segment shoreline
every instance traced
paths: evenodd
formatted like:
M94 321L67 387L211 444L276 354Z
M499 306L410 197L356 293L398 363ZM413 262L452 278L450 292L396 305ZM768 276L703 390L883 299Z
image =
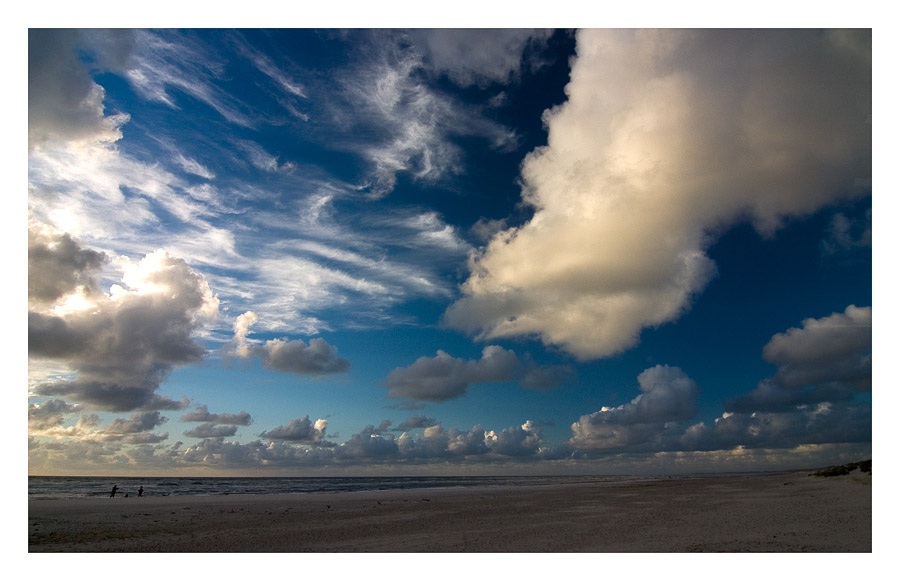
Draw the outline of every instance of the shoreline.
M28 551L35 552L540 552L872 552L872 499L871 474L860 473L826 478L795 472L746 476L696 477L626 483L588 483L400 489L376 491L123 498L34 499L28 501Z

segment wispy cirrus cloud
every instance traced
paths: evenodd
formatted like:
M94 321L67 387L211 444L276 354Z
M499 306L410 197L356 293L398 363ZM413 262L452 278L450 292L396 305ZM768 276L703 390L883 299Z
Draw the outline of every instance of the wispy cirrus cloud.
M369 138L362 144L347 140L347 146L356 150L368 159L373 168L367 190L375 199L389 194L396 185L398 174L404 173L416 180L431 183L461 173L464 167L464 152L453 140L463 135L484 138L494 148L512 148L516 142L515 132L482 115L478 109L461 103L433 89L421 78L425 67L421 53L409 45L406 33L394 31L372 33L366 46L368 57L341 76L342 96L351 106L352 115L342 118L353 132L363 131Z
M189 144L151 126L137 126L128 147L114 147L109 140L121 137L118 133L74 149L62 137L29 155L30 210L37 219L53 224L90 245L115 253L139 256L159 247L206 271L221 300L238 312L253 310L262 315L261 327L284 332L310 334L337 327L382 325L397 315L391 309L410 298L447 298L457 291L440 270L459 263L471 248L437 213L419 208L366 208L363 213L345 212L344 207L372 206L357 187L319 168L302 166L291 159L271 153L248 134L219 133L231 126L224 123L213 136L199 130L192 132ZM130 77L145 97L178 109L180 91L186 91L216 111L240 111L246 107L216 88L226 67L238 65L211 56L203 35L143 30L123 33L128 42L113 43L102 30L72 38L59 34L73 73L89 91L92 76L85 63L73 57L75 42L92 43L112 71ZM480 123L477 113L429 92L423 99L435 103L415 112L427 119L435 115L454 128ZM365 81L359 79L361 93L343 102L350 117L360 113L358 123L379 131L384 119L370 117L369 105L362 106L354 99L371 99ZM389 114L395 116L385 127L407 123L411 111L403 107ZM446 128L425 131L435 143L452 142ZM28 118L37 132L43 118L38 110ZM314 85L308 95L321 99L325 85ZM391 44L376 34L373 43ZM240 145L223 150L222 141ZM278 232L280 241L273 243L269 234ZM232 163L210 163L225 156Z
M173 108L180 108L172 89L184 92L210 106L228 121L242 127L252 127L256 121L246 112L242 103L220 88L216 82L224 72L226 63L218 58L200 41L181 31L159 31L135 30L135 49L124 75L140 94L146 99L159 102Z

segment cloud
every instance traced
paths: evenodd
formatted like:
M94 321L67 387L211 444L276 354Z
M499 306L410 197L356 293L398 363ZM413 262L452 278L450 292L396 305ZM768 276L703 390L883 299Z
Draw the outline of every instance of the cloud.
M468 361L454 357L439 349L435 357L421 357L408 367L394 369L384 381L389 397L440 402L461 397L465 394L471 384L494 382L518 381L525 387L544 389L557 387L571 376L571 370L565 367L539 368L529 361L523 363L514 352L495 345L484 347L481 359Z
M79 294L87 296L97 292L96 277L101 269L108 261L108 257L103 253L83 248L68 234L59 231L49 225L30 220L28 231L28 300L43 303L52 303L80 288Z
M97 143L118 141L122 136L121 126L129 120L129 115L123 113L106 116L103 103L105 90L93 81L85 64L75 51L87 48L86 38L93 33L75 30L31 28L28 32L28 133L29 150L43 146L52 141ZM104 44L105 48L128 53L131 45L128 31L110 31ZM102 52L94 50L92 54L97 64L103 64L108 60Z
M398 430L410 430L420 428L428 428L439 423L436 419L424 416L416 415L412 415L402 422L397 427Z
M39 404L29 404L28 409L28 426L29 432L45 431L54 428L62 427L65 419L65 415L74 413L80 411L83 407L58 399L52 399Z
M199 405L196 410L183 415L179 420L183 422L206 422L216 424L220 424L248 426L252 423L252 419L249 413L242 411L237 414L214 414L209 412L207 405Z
M35 394L47 396L64 396L93 407L112 411L182 409L185 404L156 394L156 389L174 367L200 360L205 350L193 340L193 335L218 316L218 302L203 276L193 271L183 260L171 257L163 250L157 250L136 264L123 257L117 262L123 271L122 284L113 285L108 294L97 291L87 292L86 288L96 288L96 284L80 285L70 289L71 294L58 296L55 302L29 311L29 357L55 360L68 366L76 376L72 381L51 381L38 384L34 389ZM96 268L95 261L90 260L68 269L61 268L59 284L51 282L38 285L39 296L60 295L65 285L88 279ZM35 267L47 264L47 256L54 254L54 240L65 240L69 246L62 253L68 256L87 256L77 245L64 237L38 238L28 259L35 258ZM44 231L40 224L31 224L33 230ZM43 292L47 288L57 288L53 293Z
M872 411L870 405L845 402L836 403L822 402L814 405L803 404L779 411L763 411L748 413L725 413L714 421L711 427L701 423L689 427L677 441L677 450L728 450L740 448L755 449L759 448L788 449L809 445L839 443L872 443Z
M525 54L527 48L533 53L542 46L552 34L553 30L507 29L426 29L413 31L411 35L417 47L421 49L430 68L439 73L444 73L454 82L463 87L475 85L485 87L495 83L505 84L519 77L523 67L534 69L540 65L534 54Z
M274 156L265 150L262 146L255 142L247 140L239 140L235 142L237 148L244 152L252 166L261 171L268 172L281 172L293 170L294 165L289 162L279 164L277 156Z
M177 153L174 159L175 163L181 167L185 172L190 173L208 180L214 179L215 175L211 170L193 158L189 158L180 153Z
M347 127L355 133L364 133L369 139L361 143L351 139L347 148L358 150L371 164L372 171L367 190L372 197L379 198L389 194L395 188L398 173L407 173L413 180L433 184L462 172L465 152L451 140L458 137L479 137L488 140L491 147L503 149L514 146L516 139L512 131L482 115L477 109L467 106L431 88L423 77L424 66L421 54L411 47L406 33L394 31L376 31L369 33L361 63L341 74L342 97L347 101L342 116L352 112Z
M532 334L585 360L613 355L637 344L641 330L678 319L717 270L705 252L719 231L748 218L762 235L771 236L787 217L805 215L852 196L870 193L856 185L871 177L871 35L869 31L776 30L764 31L580 30L565 103L544 113L549 143L528 155L522 165L523 201L535 211L530 222L500 232L470 260L471 275L462 288L465 296L447 309L444 320L449 326L472 333L483 340Z
M337 349L320 338L311 339L308 345L302 340L287 341L280 339L267 340L263 345L250 344L247 339L249 328L259 319L253 311L247 311L236 318L234 326L234 337L231 343L226 346L226 355L241 358L260 357L264 366L275 371L305 375L319 375L345 372L350 366L349 361L337 356Z
M725 412L784 411L800 405L849 400L856 391L872 391L872 308L850 305L841 313L835 313L819 319L809 318L804 320L801 328L793 328L773 336L763 349L763 359L778 366L775 375L760 382L756 389L742 396L725 402Z
M213 423L204 423L194 428L184 432L184 435L197 438L220 438L234 436L237 431L237 425L217 425Z
M840 212L833 215L826 238L821 243L822 252L826 255L836 255L845 254L859 248L871 248L872 242L872 219L870 207L862 218L853 219Z
M118 418L114 419L110 424L103 429L104 433L117 435L132 434L142 432L149 431L166 422L167 418L161 416L159 411L153 411L151 412L139 412L132 414L128 420Z
M641 393L629 403L612 408L604 407L599 411L582 417L572 425L573 437L568 441L571 446L581 449L611 449L631 447L649 443L657 443L673 427L669 424L689 419L695 414L699 387L680 368L663 365L658 365L642 372L637 378Z
M218 87L216 82L224 72L225 66L208 48L194 38L179 31L163 31L135 30L134 35L134 51L128 65L122 72L134 89L145 99L165 104L174 109L179 108L173 89L187 94L212 108L228 121L240 127L253 127L255 120L243 111L243 106L226 92Z
M302 417L290 420L287 425L279 426L271 430L262 432L259 437L274 440L280 440L304 443L309 444L327 444L324 440L325 432L327 425L327 420L323 419L318 419L313 423L306 414Z
M510 427L498 432L490 431L485 433L485 443L492 452L508 456L530 456L537 452L541 445L542 435L533 422L527 421L524 425Z
M250 61L261 72L275 82L276 85L292 96L305 99L307 96L303 84L295 80L293 76L284 71L268 56L256 49L251 45L238 33L236 33L234 45L241 54Z
M843 313L836 313L820 319L804 319L802 328L792 328L784 333L776 334L763 349L763 359L778 366L775 379L787 387L795 387L808 384L832 381L848 384L859 390L871 390L872 307L858 307L850 304Z

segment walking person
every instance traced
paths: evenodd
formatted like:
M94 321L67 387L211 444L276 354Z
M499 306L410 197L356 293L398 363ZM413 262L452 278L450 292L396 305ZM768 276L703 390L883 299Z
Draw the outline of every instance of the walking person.
M110 495L110 498L114 497L118 488L115 484L112 488Z

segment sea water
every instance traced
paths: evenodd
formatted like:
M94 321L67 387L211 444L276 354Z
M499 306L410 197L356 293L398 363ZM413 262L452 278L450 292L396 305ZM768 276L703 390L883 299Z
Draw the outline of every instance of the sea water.
M580 482L600 484L653 479L618 476L491 476L473 477L469 476L451 477L96 477L72 476L68 477L28 476L28 499L88 498L109 496L113 486L117 487L116 496L137 497L139 488L143 487L143 496L169 496L302 493L324 493L400 489L415 489L484 486L522 486Z

